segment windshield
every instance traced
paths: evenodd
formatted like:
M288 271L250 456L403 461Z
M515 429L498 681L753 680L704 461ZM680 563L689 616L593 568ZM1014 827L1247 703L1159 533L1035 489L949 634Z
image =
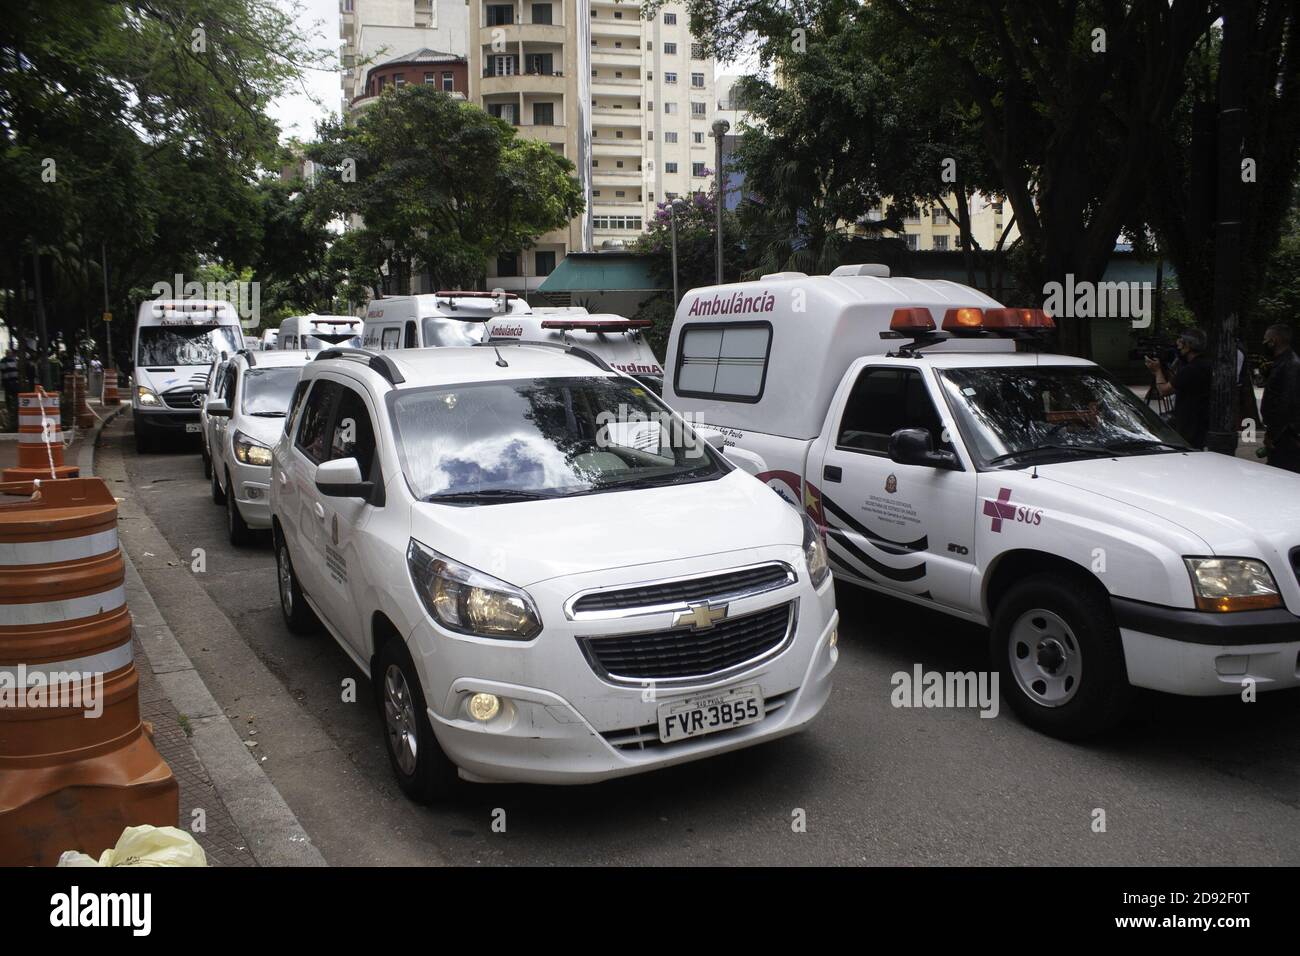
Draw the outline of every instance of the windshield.
M362 344L362 339L360 335L346 333L317 333L304 338L304 348L308 350L317 351L339 346L360 348Z
M139 329L136 365L144 367L209 365L222 357L221 353L232 354L240 348L236 327L228 325L218 326L144 326Z
M948 402L973 453L984 464L1013 466L1086 457L1112 457L1118 454L1145 454L1187 449L1186 443L1128 390L1096 366L1006 366L941 370L939 374Z
M469 346L486 340L486 322L442 317L430 317L423 320L423 343L424 347L443 346ZM490 317L486 312L484 318Z
M486 383L394 393L392 412L406 478L420 500L470 503L564 496L717 478L727 471L715 452L640 384L617 378L578 377Z
M301 367L259 368L253 367L245 370L242 400L243 414L270 417L282 417L286 414L292 393L300 377Z

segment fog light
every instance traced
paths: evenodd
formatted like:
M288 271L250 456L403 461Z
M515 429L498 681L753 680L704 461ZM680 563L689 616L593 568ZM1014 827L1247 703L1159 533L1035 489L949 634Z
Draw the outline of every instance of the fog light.
M501 711L501 701L496 695L488 693L475 693L470 698L468 706L469 713L477 721L486 722L492 719Z
M245 489L248 499L253 500L258 500L262 497L262 493L261 489L254 487L246 487Z

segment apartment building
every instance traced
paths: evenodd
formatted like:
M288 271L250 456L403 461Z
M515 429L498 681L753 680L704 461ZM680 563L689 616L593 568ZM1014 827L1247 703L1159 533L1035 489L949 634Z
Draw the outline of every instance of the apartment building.
M910 250L925 251L952 251L961 249L960 230L956 219L949 217L943 207L936 204L929 208L920 208L910 215L904 216L902 238ZM971 234L981 248L991 251L1005 232L1004 247L1009 246L1019 235L1018 229L1012 220L1010 204L997 197L992 197L977 193L970 199ZM867 216L869 220L881 220L892 201L887 199ZM945 197L949 209L956 213L955 197L951 195Z
M402 82L431 82L442 88L444 72L453 71L452 60L467 58L469 8L464 0L339 0L342 73L342 114L349 117L356 106L368 104L374 91L368 89L374 67L393 67L389 71L377 70L387 83L396 83L398 74L402 74Z
M690 36L684 5L669 3L650 20L643 20L637 3L612 0L469 0L469 100L517 127L520 135L545 142L574 162L586 199L586 212L567 226L546 235L524 255L503 257L489 268L489 283L513 291L531 291L570 252L621 249L638 237L653 214L655 203L708 188L713 174L713 144L708 131L715 112L712 63Z

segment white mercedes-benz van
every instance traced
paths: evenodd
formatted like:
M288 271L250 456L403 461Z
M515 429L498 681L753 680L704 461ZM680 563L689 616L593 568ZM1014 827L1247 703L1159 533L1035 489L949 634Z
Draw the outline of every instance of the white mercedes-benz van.
M165 439L171 441L187 435L201 437L200 413L213 363L227 358L244 347L243 333L236 307L227 301L194 299L178 300L159 299L142 303L138 313L133 355L135 387L132 396L133 423L137 452L149 451Z

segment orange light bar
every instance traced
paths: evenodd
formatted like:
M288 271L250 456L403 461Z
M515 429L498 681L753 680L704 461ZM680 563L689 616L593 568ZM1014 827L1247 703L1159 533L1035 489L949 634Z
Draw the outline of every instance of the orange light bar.
M942 330L956 334L979 331L984 328L984 311L979 308L953 308L947 310L942 325Z
M652 326L653 322L645 319L641 320L625 319L613 320L563 319L542 320L541 327L545 329L566 330L576 330L596 332L623 332L633 329L648 328Z
M928 308L920 307L894 309L890 324L890 330L905 335L917 335L934 332L936 328L933 318Z
M1040 309L1018 308L997 308L984 310L983 328L993 331L1004 331L1024 329L1039 329L1043 330L1056 328L1054 321L1048 313Z

